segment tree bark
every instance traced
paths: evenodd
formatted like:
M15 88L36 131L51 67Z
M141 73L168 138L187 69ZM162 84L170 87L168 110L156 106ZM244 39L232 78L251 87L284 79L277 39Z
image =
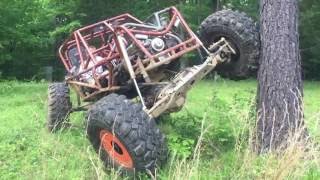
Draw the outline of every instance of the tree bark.
M261 37L261 45L262 55L258 74L257 111L258 118L257 125L257 134L255 144L256 152L261 153L271 151L280 150L284 148L288 145L288 140L293 135L299 133L305 137L306 131L303 127L303 112L302 105L303 87L301 75L301 64L299 48L298 19L298 0L260 0L260 7L261 25L260 29Z

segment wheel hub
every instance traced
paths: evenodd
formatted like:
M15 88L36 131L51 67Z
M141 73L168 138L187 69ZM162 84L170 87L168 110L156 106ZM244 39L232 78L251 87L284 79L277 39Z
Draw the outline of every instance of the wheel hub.
M133 161L129 153L126 148L117 137L110 132L106 130L101 130L100 133L101 147L106 151L110 158L116 162L120 165L126 168L133 168Z

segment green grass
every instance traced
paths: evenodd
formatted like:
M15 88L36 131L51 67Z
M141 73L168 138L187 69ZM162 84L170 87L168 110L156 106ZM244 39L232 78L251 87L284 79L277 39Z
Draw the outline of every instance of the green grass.
M249 145L250 126L254 125L252 117L253 106L257 82L252 80L236 82L225 80L214 81L201 81L188 95L188 99L184 108L179 112L162 119L161 127L167 135L172 156L167 165L159 172L158 177L164 179L185 179L242 179L265 178L282 168L280 159L271 155L256 157L250 150ZM49 134L45 127L46 111L47 83L9 81L0 83L0 179L80 179L119 178L114 171L104 171L101 163L85 137L85 129L83 125L84 113L76 113L71 116L71 120L74 126L56 134ZM318 141L319 137L320 103L320 82L305 82L304 97L306 123L311 135ZM318 167L318 152L313 153L316 158L306 161L311 163L296 163L286 174L285 178L304 179L320 178L320 171ZM199 146L196 147L197 142L200 142ZM208 132L204 133L207 127Z

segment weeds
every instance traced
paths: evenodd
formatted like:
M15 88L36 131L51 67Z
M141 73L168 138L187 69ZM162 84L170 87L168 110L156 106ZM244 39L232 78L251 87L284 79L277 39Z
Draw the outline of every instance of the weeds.
M157 174L153 179L302 179L320 179L319 127L320 117L320 95L319 90L320 84L316 82L305 84L305 110L306 124L310 134L310 140L307 145L303 145L294 139L290 139L289 147L280 155L270 153L257 156L251 149L252 141L254 135L255 119L255 91L256 85L254 81L235 82L223 80L215 83L207 81L201 82L190 92L186 106L181 112L173 114L160 121L160 126L167 135L171 152L171 156L166 166L162 169L157 170ZM0 82L0 108L1 112L0 119L0 179L129 179L119 175L118 169L105 169L99 158L85 137L83 121L85 116L81 113L71 114L72 126L56 134L49 134L45 128L45 122L46 84L32 82L26 83L11 81L9 82ZM148 179L153 178L145 175L139 175L136 179Z

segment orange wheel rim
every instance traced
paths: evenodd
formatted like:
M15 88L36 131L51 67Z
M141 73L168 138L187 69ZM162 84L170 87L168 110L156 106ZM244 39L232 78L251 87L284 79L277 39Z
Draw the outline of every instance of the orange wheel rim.
M129 153L125 147L120 141L117 137L110 132L106 130L102 130L101 129L100 134L101 145L111 158L119 164L124 167L129 168L133 168L133 162L131 157Z

